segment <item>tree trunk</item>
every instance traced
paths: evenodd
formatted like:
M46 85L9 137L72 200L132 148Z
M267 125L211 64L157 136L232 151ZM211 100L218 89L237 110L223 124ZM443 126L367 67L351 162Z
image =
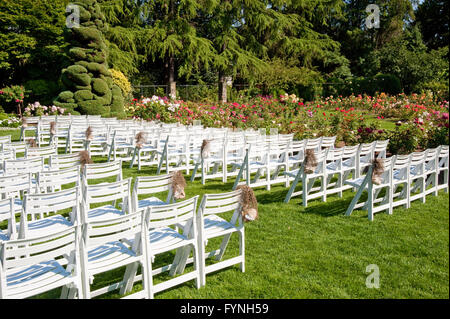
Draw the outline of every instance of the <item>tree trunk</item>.
M219 72L219 76L218 93L218 97L219 103L227 103L227 83L225 75L221 72Z
M174 57L170 56L168 60L168 76L169 74L168 81L169 93L169 97L173 99L176 99L176 83L174 77L175 79L175 61Z

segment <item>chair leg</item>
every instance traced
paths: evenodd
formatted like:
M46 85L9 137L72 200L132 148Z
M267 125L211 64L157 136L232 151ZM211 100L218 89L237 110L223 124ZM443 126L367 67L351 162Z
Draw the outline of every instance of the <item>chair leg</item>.
M288 192L285 198L284 203L288 203L290 200L300 179L302 176L301 170L299 170ZM288 179L290 178L288 177L290 176L286 175Z
M120 290L120 294L122 294L122 295L131 291L133 286L135 275L136 277L137 270L140 262L136 262L131 264L127 265L124 276L123 280L123 284Z
M239 250L241 257L242 255L242 260L240 266L240 268L241 272L245 272L245 233L244 228L243 226L239 233L240 240L239 244Z
M346 216L350 216L353 211L355 206L358 202L358 201L362 194L364 190L364 182L363 184L358 190L351 202L345 214Z
M374 217L373 210L373 201L374 195L371 187L369 187L368 200L368 217L369 221L373 221Z
M220 246L220 252L216 257L215 259L218 261L220 261L222 258L224 254L227 247L227 246L232 234L231 233L226 235L225 235Z
M190 180L192 183L195 179L195 176L199 166L199 163L196 163L193 169L193 170Z

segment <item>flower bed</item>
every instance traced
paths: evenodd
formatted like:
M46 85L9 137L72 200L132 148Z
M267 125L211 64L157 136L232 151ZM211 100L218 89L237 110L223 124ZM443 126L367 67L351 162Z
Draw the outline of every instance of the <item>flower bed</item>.
M405 153L420 149L448 143L448 101L438 102L431 96L413 94L408 96L403 94L392 96L382 93L376 96L369 96L329 97L314 101L305 102L294 95L283 95L279 97L261 96L236 102L223 104L213 103L197 103L181 101L172 101L164 97L158 97L135 99L125 108L129 116L137 119L156 120L168 123L177 122L187 125L192 125L194 120L200 120L202 125L213 127L255 128L277 128L280 133L294 133L296 139L336 135L338 143L350 145L381 139L390 139L390 152L395 153ZM381 128L383 121L397 122L397 126L392 131ZM376 121L368 121L369 117L375 117Z

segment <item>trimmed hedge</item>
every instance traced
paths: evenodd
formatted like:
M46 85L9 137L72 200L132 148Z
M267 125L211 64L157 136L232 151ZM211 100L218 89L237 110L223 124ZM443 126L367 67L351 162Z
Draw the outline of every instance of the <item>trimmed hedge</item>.
M116 114L120 114L124 113L124 103L121 90L113 89L113 79L107 64L108 49L102 32L106 29L105 18L96 0L84 0L73 3L80 6L80 27L68 30L66 34L67 40L72 46L69 51L69 56L72 61L72 65L62 70L61 79L64 89L55 100L54 103L83 114L91 114L109 116L111 108L114 108Z

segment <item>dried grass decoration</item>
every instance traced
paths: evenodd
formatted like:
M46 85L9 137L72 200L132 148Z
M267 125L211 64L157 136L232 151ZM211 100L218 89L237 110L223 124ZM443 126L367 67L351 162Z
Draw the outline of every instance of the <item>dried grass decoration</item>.
M306 174L310 174L314 173L318 165L316 157L313 149L307 149L305 153L305 162L304 171Z
M54 136L55 134L56 136L56 122L52 121L51 123L50 121L50 135Z
M383 159L382 159L377 158L372 161L373 172L372 170L372 182L375 184L380 185L382 181L381 178L381 176L384 172L384 163Z
M205 140L207 139L203 140L201 148L201 158L204 159L208 158L210 156L211 150L211 141L213 140Z
M85 133L85 137L87 141L92 141L93 139L93 130L91 126L89 126L86 131Z
M171 183L173 198L176 200L185 198L185 192L186 182L184 177L181 171L176 171L172 174Z
M28 147L33 148L37 148L38 146L35 139L33 138L32 138L27 141Z
M79 152L79 161L83 169L86 164L93 164L93 162L90 156L88 151L84 150Z
M146 132L140 132L136 134L135 139L136 143L136 147L139 149L141 149L146 142Z
M245 222L254 221L258 218L258 204L254 193L252 188L247 185L241 185L236 188L237 190L242 189L241 193L240 202L242 209L241 213L242 217Z

